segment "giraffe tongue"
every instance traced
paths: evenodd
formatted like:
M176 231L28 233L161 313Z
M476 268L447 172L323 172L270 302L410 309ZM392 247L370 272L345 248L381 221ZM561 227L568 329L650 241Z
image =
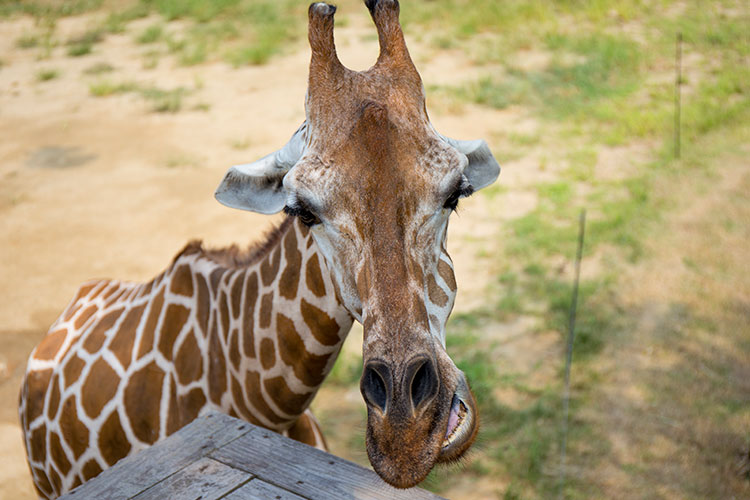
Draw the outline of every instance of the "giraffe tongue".
M455 395L454 395L451 407L448 424L445 436L446 439L450 437L457 427L459 423L460 419L459 412L460 404L460 399Z

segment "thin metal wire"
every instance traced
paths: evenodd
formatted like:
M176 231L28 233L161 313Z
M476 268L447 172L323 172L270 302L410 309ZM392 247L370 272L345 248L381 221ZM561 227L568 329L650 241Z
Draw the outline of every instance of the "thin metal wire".
M559 492L559 498L562 499L564 495L564 488L566 476L566 452L568 428L570 389L570 379L573 349L575 337L575 328L577 307L581 265L585 231L586 212L584 208L579 215L579 228L578 245L575 266L575 273L574 284L571 303L569 314L568 337L564 381L562 433L560 455Z

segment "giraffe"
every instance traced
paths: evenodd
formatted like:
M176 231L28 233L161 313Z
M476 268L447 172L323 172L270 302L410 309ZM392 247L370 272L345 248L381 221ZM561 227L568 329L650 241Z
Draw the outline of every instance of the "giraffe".
M42 497L53 498L93 477L122 458L163 439L208 410L219 411L277 431L312 446L326 450L324 438L308 404L329 371L352 324L352 317L336 298L332 283L307 227L289 216L261 244L242 253L235 248L206 251L200 242L191 242L177 255L167 270L146 284L98 279L84 284L30 357L19 410L25 434L28 458L37 491Z
M408 53L400 25L398 0L364 0L378 32L380 54L373 68L359 73L346 68L338 60L333 39L335 6L316 2L308 9L311 56L304 122L283 148L253 163L230 167L216 191L217 200L228 207L268 214L284 211L288 217L261 245L244 254L235 249L211 251L194 242L186 247L163 274L146 284L101 281L85 284L30 357L19 408L31 468L39 494L52 498L90 478L119 459L169 435L206 410L220 410L324 448L322 434L307 406L333 364L354 319L363 325L363 371L359 386L367 408L366 450L373 468L387 482L401 489L419 484L436 464L457 460L471 447L480 425L476 404L466 378L445 352L446 325L457 291L453 265L446 248L446 226L460 199L494 182L501 170L484 140L460 141L438 134L428 119L422 81Z

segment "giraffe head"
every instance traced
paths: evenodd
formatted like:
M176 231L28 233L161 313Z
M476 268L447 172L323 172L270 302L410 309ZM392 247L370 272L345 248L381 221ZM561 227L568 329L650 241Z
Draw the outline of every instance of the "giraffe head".
M285 147L253 163L230 168L216 193L217 199L228 206L268 214L283 210L306 223L330 270L339 300L364 326L362 393L368 408L367 450L372 465L382 478L396 487L410 487L423 480L436 463L456 460L471 446L479 426L475 401L464 374L457 368L445 351L445 324L453 306L456 288L452 264L446 250L446 228L459 199L494 182L500 169L484 141L457 141L438 134L428 119L422 82L407 50L399 22L398 0L365 0L379 34L380 54L375 66L360 73L345 68L338 59L333 40L334 7L321 2L309 6L309 39L312 51L306 106L306 120Z

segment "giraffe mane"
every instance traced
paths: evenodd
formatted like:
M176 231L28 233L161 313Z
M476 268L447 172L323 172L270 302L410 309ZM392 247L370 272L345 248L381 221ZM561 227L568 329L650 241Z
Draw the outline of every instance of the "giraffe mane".
M192 240L173 258L173 264L178 261L181 257L194 254L200 254L200 257L207 259L227 269L238 269L250 266L258 262L268 254L270 250L277 246L280 239L294 219L293 217L287 217L279 224L274 226L264 234L263 238L256 242L252 243L244 249L235 244L220 248L204 248L202 240Z

